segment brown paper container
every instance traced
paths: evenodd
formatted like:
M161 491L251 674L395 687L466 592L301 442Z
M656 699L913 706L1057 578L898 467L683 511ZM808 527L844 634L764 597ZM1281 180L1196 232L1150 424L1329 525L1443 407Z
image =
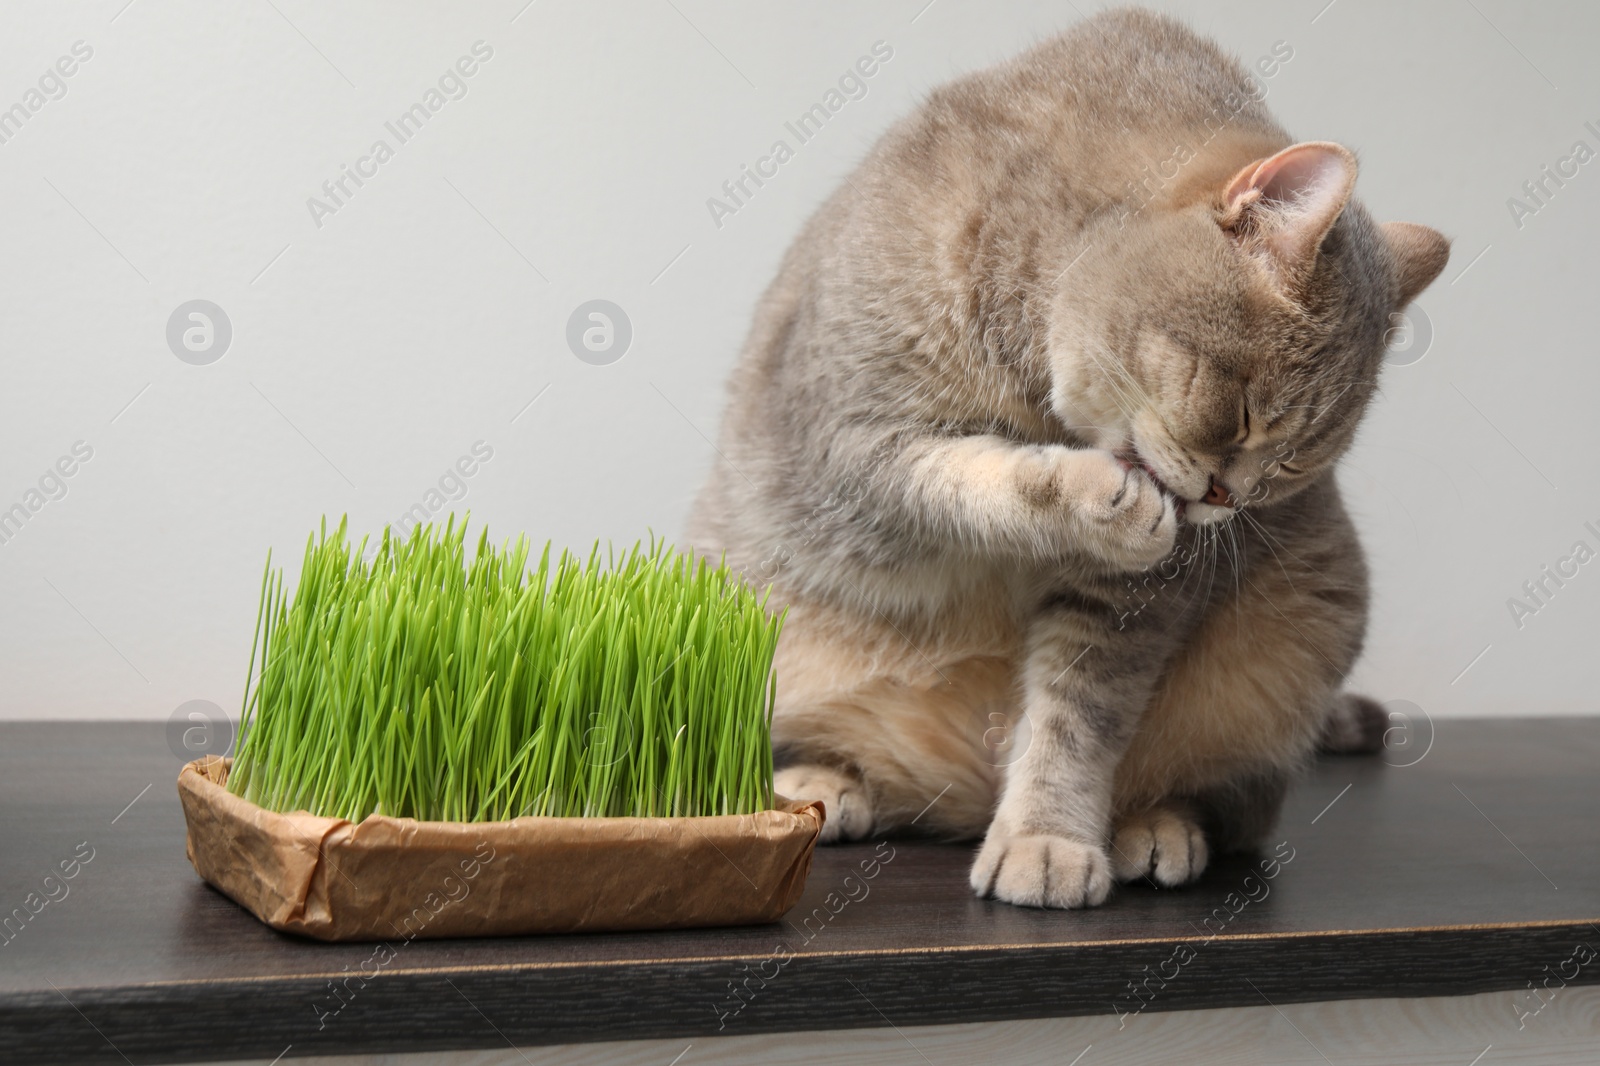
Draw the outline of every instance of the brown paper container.
M820 804L777 799L777 809L736 816L637 818L526 817L502 822L450 823L371 815L357 823L300 812L283 814L266 810L222 788L232 761L211 756L185 765L177 782L187 824L187 855L199 875L273 928L323 940L377 940L738 925L775 921L798 901L825 816Z

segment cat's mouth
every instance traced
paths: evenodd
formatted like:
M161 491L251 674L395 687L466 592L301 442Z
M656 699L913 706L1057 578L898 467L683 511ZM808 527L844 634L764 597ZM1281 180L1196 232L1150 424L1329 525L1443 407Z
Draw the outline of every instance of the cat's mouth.
M1186 517L1187 507L1193 502L1167 485L1151 465L1136 458L1135 462L1161 491L1173 500L1178 520L1183 521Z
M1185 520L1189 507L1201 505L1202 514L1215 514L1206 508L1236 510L1236 502L1232 492L1213 478L1210 483L1206 495L1199 499L1192 499L1177 491L1164 481L1159 472L1133 448L1117 455L1127 466L1139 468L1167 496L1173 499L1178 519Z
M1162 493L1173 500L1179 521L1184 519L1187 506L1194 502L1171 488L1161 477L1152 465L1143 459L1136 450L1130 449L1117 453L1117 457L1130 468L1136 467L1144 472Z

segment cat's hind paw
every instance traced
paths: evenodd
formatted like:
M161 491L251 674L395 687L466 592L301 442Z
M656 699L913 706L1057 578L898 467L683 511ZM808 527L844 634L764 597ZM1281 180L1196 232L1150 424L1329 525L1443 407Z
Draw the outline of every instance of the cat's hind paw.
M1148 879L1162 887L1177 887L1194 881L1202 874L1208 862L1209 854L1203 829L1187 811L1165 806L1159 806L1120 818L1113 835L1111 858L1116 878L1120 883Z
M998 835L991 832L979 851L970 875L970 884L980 898L995 898L1009 903L1033 907L1076 908L1101 905L1107 897L1112 886L1109 864L1101 847L1054 835Z
M859 778L844 771L818 765L797 765L778 770L774 777L774 792L791 799L806 801L821 801L825 810L825 818L818 842L824 844L861 839L871 831L874 819L871 800L864 784Z
M1325 717L1319 747L1324 752L1334 754L1372 754L1383 751L1391 724L1389 714L1383 706L1370 698L1350 693L1340 693L1333 698Z

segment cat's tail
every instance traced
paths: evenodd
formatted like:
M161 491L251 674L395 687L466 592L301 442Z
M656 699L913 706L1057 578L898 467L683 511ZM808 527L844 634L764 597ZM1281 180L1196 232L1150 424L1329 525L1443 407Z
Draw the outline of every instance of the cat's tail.
M1323 724L1319 745L1321 752L1336 754L1375 754L1383 749L1385 736L1390 724L1389 717L1383 706L1371 698L1351 693L1340 693L1332 700Z

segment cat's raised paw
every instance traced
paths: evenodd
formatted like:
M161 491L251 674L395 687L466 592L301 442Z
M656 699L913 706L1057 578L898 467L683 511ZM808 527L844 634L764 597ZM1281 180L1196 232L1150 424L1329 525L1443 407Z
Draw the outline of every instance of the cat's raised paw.
M852 774L828 767L813 765L797 765L778 770L774 776L774 792L791 799L822 802L825 809L825 821L818 839L821 844L860 839L871 831L873 823L871 800L863 783Z
M1086 480L1083 493L1086 531L1098 556L1119 568L1133 570L1159 562L1173 550L1178 527L1177 502L1142 470L1108 452L1090 449L1077 453L1078 473Z
M1054 835L990 835L981 846L970 875L970 884L978 896L1026 906L1058 908L1078 908L1102 904L1113 887L1108 860L1101 847Z
M1159 806L1124 817L1118 823L1113 838L1111 854L1116 880L1126 882L1148 879L1162 887L1177 887L1193 881L1203 873L1209 858L1208 849L1203 829L1188 812Z

